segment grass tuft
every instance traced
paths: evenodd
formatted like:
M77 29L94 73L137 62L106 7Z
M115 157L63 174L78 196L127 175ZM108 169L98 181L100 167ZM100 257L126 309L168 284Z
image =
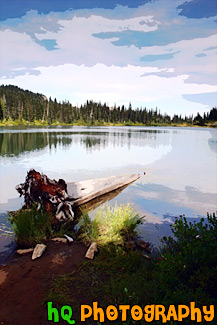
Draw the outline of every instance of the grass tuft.
M52 231L50 218L45 211L37 210L34 206L32 209L22 210L18 211L11 219L12 226L16 235L16 240L18 247L32 247L38 243L42 243L46 241L47 237L52 236Z
M133 212L133 208L130 204L124 205L116 205L118 204L110 205L106 204L97 211L94 219L91 220L87 212L83 212L83 217L81 221L80 235L80 239L88 243L95 242L99 245L117 244L122 245L124 244L124 241L128 240L133 237L135 233L135 229L138 224L142 222L141 218Z

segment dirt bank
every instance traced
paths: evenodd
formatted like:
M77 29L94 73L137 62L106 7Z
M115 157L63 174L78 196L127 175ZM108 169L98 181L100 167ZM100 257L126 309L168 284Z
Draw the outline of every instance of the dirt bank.
M7 265L0 266L0 295L1 299L0 306L0 324L21 325L32 324L30 325L51 324L55 324L52 322L47 322L47 314L46 305L42 304L50 283L52 279L55 275L59 275L71 272L77 269L80 262L85 259L85 255L87 248L84 244L75 242L70 246L60 243L48 242L46 251L42 257L34 261L31 260L31 255L23 256L16 254L8 260Z

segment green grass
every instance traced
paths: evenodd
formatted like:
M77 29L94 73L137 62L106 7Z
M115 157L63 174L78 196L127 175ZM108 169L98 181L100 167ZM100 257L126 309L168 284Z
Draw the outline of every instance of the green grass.
M135 234L135 229L138 224L142 222L138 215L134 213L132 206L130 204L124 205L116 205L118 204L111 205L105 204L98 210L93 220L92 221L86 212L83 213L83 217L80 224L80 239L88 243L95 242L100 246L104 245L113 244L124 245L125 241L131 239Z
M99 255L92 261L86 261L81 264L77 271L57 277L51 281L49 290L43 302L52 301L55 306L61 307L64 303L73 306L73 314L76 320L79 320L80 314L80 304L92 304L93 301L98 301L100 306L105 308L110 304L118 306L120 304L139 304L142 306L149 300L152 289L152 284L150 280L153 267L153 261L148 261L143 258L139 252L126 251L122 247L113 245L108 247L106 246L101 247ZM115 324L123 324L120 322L116 321ZM144 292L148 292L147 293L144 300ZM87 324L96 324L96 322L90 323Z
M80 304L90 304L94 301L98 301L101 307L105 308L111 304L117 306L121 304L138 305L143 308L145 305L156 304L160 304L165 306L167 311L168 305L189 305L189 303L194 301L197 307L207 306L211 305L217 306L217 294L216 290L217 284L217 219L215 214L208 216L206 221L202 218L199 222L189 223L185 217L180 217L176 219L172 229L174 237L164 237L165 248L158 255L150 260L146 260L139 251L127 251L125 247L106 241L106 244L100 246L99 253L93 261L84 261L80 266L78 270L73 273L57 278L52 282L49 294L49 299L57 303L62 303L58 297L58 288L60 288L60 293L70 289L72 293L76 293L73 304L73 308L75 319L79 319L79 308ZM94 231L87 234L87 239L97 239L99 235L95 227ZM85 225L90 229L93 222L89 220L86 215ZM126 324L135 324L129 315ZM183 321L184 324L191 324L190 318ZM107 207L110 216L114 209ZM117 320L114 324L122 324L121 320ZM171 321L172 325L179 323ZM216 324L215 320L209 324ZM105 221L105 213L102 220ZM156 324L162 324L159 320Z
M66 304L66 305L70 305L73 306L75 302L75 300L73 296L73 292L71 289L72 283L74 279L73 274L72 272L72 274L62 275L57 276L59 277L54 276L52 277L49 290L43 300L43 304L44 304L48 301L56 302L55 303L56 306L61 307Z
M38 243L46 242L47 238L52 235L52 231L50 218L46 212L38 210L34 207L31 209L24 210L24 209L18 211L11 219L12 226L15 232L17 245L19 247L32 247Z
M72 123L65 123L57 121L51 122L53 123L48 123L48 121L44 120L35 120L31 122L27 120L21 119L11 120L13 119L10 119L6 120L0 120L0 127L17 126L51 126L49 125L56 126L60 126L58 125L67 126L120 126L158 126L175 127L173 126L182 127L207 127L216 128L217 126L217 122L209 122L205 124L202 126L198 126L197 124L187 123L186 122L180 123L158 123L152 122L148 124L145 124L137 122L135 123L131 121L125 122L115 122L95 121L92 123L90 122L88 123L82 120L75 121Z
M215 214L211 215L207 214L207 223L203 218L198 222L189 223L185 217L177 218L172 228L174 238L170 237L164 237L163 240L166 245L162 252L160 261L157 263L154 276L158 279L159 286L158 293L159 298L164 300L165 305L169 305L172 300L175 304L186 303L190 301L196 301L198 305L213 304L217 304L217 298L217 219Z
M97 300L104 309L111 304L117 306L121 304L139 305L143 308L146 304L163 304L166 308L170 305L187 305L194 301L199 308L205 305L212 305L217 306L217 221L216 214L208 215L206 220L203 218L197 222L188 222L184 216L177 218L172 226L172 236L162 238L165 245L157 256L152 256L152 260L146 260L139 251L127 249L125 242L136 235L136 225L142 221L134 212L131 205L110 205L106 204L97 211L95 218L91 220L87 213L84 213L79 233L80 239L88 243L95 241L99 247L99 252L93 261L88 260L81 263L77 270L71 273L53 277L48 291L44 301L50 301L59 306L66 304L72 304L75 318L79 319L79 310L80 304L87 304ZM29 247L39 242L43 242L48 237L53 235L50 224L50 220L46 214L33 209L20 212L13 218L13 224L19 244ZM134 324L130 317L126 323ZM186 319L185 324L190 324L191 322ZM123 324L117 320L115 324ZM62 231L67 230L62 227Z

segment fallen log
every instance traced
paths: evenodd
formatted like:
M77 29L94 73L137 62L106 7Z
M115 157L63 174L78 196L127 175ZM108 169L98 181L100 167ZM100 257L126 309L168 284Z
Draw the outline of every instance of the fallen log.
M140 178L140 174L130 174L132 175L112 176L107 178L93 179L79 182L75 183L67 183L68 200L73 199L74 201L73 205L78 206L88 202L93 199L118 189L135 181Z
M60 243L67 244L67 239L66 238L56 237L57 238L52 238L51 240L57 243Z
M30 208L35 204L39 210L42 206L50 215L53 223L74 219L74 213L72 209L89 202L108 193L124 187L137 180L140 176L139 174L135 174L118 176L113 176L106 178L95 179L78 182L66 183L62 178L58 181L49 179L46 175L41 174L33 169L27 173L25 183L17 185L16 188L20 195L24 195L24 208Z

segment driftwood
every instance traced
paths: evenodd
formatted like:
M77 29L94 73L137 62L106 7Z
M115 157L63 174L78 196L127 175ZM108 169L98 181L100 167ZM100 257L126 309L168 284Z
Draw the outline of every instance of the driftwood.
M146 259L150 260L151 258L151 256L144 254L141 255Z
M118 189L135 181L140 178L140 174L134 174L130 175L112 176L107 178L93 179L79 182L75 183L67 183L67 190L69 197L74 200L74 206L78 206L87 202L95 198L100 196Z
M64 238L57 237L52 239L51 240L57 243L62 243L66 244L67 243L67 239L65 238Z
M54 180L50 180L47 176L39 173L34 170L30 170L27 174L26 178L25 183L17 185L16 189L20 194L20 196L24 194L24 199L25 203L24 208L30 208L36 204L39 210L42 206L51 216L55 215L56 219L60 221L69 219L73 220L74 214L70 203L65 200L68 198L66 187L67 189L67 186L64 180L60 179L58 182Z
M27 174L25 183L17 185L16 188L20 195L24 195L24 199L25 203L24 208L30 208L36 204L39 210L42 206L50 215L54 224L59 221L74 220L74 214L73 209L81 205L89 202L106 194L124 187L137 180L140 176L139 174L116 176L112 176L107 178L103 178L71 183L66 183L62 178L58 181L49 179L48 177L32 169Z
M70 244L74 241L73 238L65 234L64 235L66 239L68 244Z

